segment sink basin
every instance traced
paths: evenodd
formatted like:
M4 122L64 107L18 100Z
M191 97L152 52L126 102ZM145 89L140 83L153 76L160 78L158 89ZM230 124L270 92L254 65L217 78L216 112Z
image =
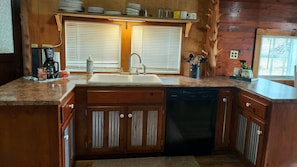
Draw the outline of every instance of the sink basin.
M158 76L153 74L141 75L129 75L111 74L94 74L88 81L89 83L108 84L162 84L162 82Z

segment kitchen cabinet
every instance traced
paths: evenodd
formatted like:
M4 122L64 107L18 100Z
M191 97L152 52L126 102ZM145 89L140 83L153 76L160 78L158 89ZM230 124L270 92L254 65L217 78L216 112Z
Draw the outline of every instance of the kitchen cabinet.
M0 149L0 166L8 166L19 167L28 166L57 167L66 167L71 166L71 162L73 159L73 129L72 124L73 112L74 92L69 92L61 101L47 102L49 101L41 102L37 101L26 105L0 105ZM67 132L69 137L66 141Z
M269 102L265 100L258 97L253 96L245 92L242 91L237 94L237 99L236 110L234 113L235 129L234 127L235 132L234 139L234 147L236 151L240 156L244 162L250 166L262 166L263 155L264 143L265 131L265 127L267 122L266 118L267 112L269 106Z
M82 156L94 155L111 154L141 153L156 152L161 152L163 151L165 119L164 100L164 88L89 88L83 90L86 95L85 110L84 119L87 129L84 133L84 137L80 137L81 144L78 144L80 148L85 147L79 154ZM77 129L82 132L81 128ZM77 124L83 124L82 122Z
M220 151L222 151L228 149L230 142L230 133L231 119L233 100L233 89L231 88L222 88L219 90L218 99L218 107L216 128L215 141L215 150Z
M61 107L61 113L62 131L61 129L62 135L61 134L62 140L62 145L61 143L62 149L62 153L63 167L71 167L74 159L74 117L75 113L74 108L74 103L75 99L74 97L74 93L72 92L65 100Z

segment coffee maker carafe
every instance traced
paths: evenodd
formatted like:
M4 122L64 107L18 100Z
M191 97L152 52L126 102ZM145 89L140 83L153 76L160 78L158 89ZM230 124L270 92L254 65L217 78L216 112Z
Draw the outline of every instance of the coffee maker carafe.
M59 63L55 61L54 60L54 49L52 48L44 48L45 55L46 59L43 65L47 70L47 78L49 79L54 78L58 78L59 76Z

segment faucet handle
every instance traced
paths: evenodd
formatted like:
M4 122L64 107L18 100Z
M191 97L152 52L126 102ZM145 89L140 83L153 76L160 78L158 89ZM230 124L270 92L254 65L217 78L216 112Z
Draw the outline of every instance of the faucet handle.
M143 73L145 76L146 72L146 66L143 64L142 63L143 69Z

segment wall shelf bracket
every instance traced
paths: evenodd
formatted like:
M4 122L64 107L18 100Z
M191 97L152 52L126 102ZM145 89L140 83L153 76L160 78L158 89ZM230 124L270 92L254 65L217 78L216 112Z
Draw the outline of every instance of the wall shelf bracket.
M61 32L62 30L62 15L57 14L53 15L55 16L56 23L58 28L58 31Z
M188 37L189 36L189 32L190 32L192 26L192 22L187 22L186 25L185 33L185 37Z

